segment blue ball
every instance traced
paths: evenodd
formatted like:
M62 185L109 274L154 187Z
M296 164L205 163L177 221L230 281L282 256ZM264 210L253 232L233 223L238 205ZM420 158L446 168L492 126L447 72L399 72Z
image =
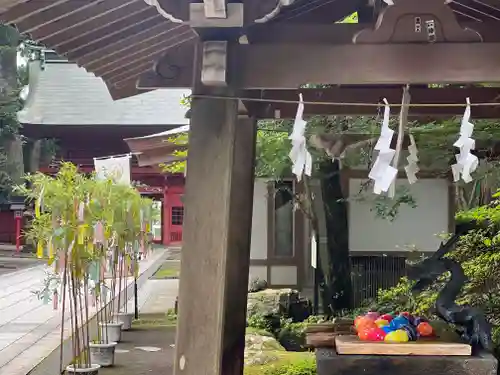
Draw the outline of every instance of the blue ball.
M389 325L390 326L384 326L380 328L386 333L386 334L391 332L395 330L395 328L394 328Z
M390 326L394 329L398 329L404 326L410 325L409 324L409 322L407 318L403 316L398 316L398 317L394 319L390 322Z

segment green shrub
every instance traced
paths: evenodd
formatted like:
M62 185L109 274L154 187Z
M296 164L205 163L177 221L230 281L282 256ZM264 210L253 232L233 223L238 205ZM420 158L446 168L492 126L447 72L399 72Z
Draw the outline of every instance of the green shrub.
M268 317L261 314L252 314L247 317L247 327L262 330L273 333L273 326L272 322Z
M463 289L461 294L457 300L457 304L467 304L481 309L493 326L493 340L496 345L500 345L500 209L499 200L487 206L482 206L466 212L457 213L457 223L461 224L473 221L481 223L488 223L487 227L480 229L475 229L460 238L455 250L451 251L448 256L460 263L469 281ZM407 311L417 314L428 316L432 314L437 294L450 277L449 273L444 275L430 289L416 296L411 293L411 282L404 277L394 288L379 291L377 299L366 307L376 310L386 312L395 311Z
M305 331L309 323L305 322L298 323L294 323L290 320L282 319L281 328L277 334L277 338L280 343L286 350L291 351L306 351L306 335Z

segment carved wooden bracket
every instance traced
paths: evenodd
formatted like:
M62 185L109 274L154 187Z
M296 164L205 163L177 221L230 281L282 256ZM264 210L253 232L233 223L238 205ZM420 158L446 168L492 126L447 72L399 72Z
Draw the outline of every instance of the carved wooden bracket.
M146 90L160 88L186 88L191 87L193 79L194 59L194 53L196 40L192 40L167 50L163 56L158 59L152 70L141 74L136 83L137 89Z
M228 43L225 41L207 41L203 42L202 61L201 82L207 86L227 86L227 47Z
M144 0L149 6L155 6L161 15L173 22L191 22L190 15L190 11L195 11L195 18L193 27L218 27L216 20L221 23L220 27L242 27L239 25L235 26L242 17L239 13L239 6L244 5L244 25L251 25L255 23L265 23L270 21L280 14L284 8L288 7L300 1L301 0L243 0L239 2L230 2L222 8L222 2L214 0ZM203 23L199 13L203 14L204 21Z
M359 32L353 37L353 43L360 44L412 43L458 42L468 43L473 42L482 42L482 37L480 33L468 28L462 28L458 22L451 8L446 4L444 0L394 0L394 4L387 7L380 15L374 29L366 29Z

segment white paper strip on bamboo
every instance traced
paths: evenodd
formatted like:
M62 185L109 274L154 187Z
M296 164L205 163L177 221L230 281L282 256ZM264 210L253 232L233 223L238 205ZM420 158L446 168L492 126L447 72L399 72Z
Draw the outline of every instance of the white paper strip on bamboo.
M405 170L406 174L409 184L414 184L418 179L416 175L420 170L418 164L419 159L418 156L418 149L414 137L411 133L409 136L410 141L410 145L408 147L409 155L407 156L407 160L408 164L405 166Z
M378 152L378 156L369 173L369 178L374 181L374 193L379 195L380 193L388 191L397 174L397 169L391 166L392 161L397 150L391 149L391 143L393 138L394 132L393 130L389 128L390 107L386 99L384 99L385 106L380 137L377 142L374 149Z
M305 133L307 122L303 119L304 107L303 96L299 93L299 102L295 119L292 133L289 137L292 143L292 148L289 154L289 157L293 164L292 171L296 176L299 182L302 178L303 173L304 174L311 177L312 171L312 157L307 148Z
M96 172L96 177L99 179L110 179L117 184L123 184L130 185L131 181L131 170L130 166L131 154L119 156L114 156L106 158L94 158L94 164Z
M471 173L473 173L478 167L478 157L474 155L470 151L475 149L475 140L471 137L475 126L470 122L471 112L470 99L466 97L466 108L462 119L459 139L454 144L455 147L459 148L460 152L456 156L456 163L451 166L455 183L458 182L461 177L464 182L468 183L472 181Z

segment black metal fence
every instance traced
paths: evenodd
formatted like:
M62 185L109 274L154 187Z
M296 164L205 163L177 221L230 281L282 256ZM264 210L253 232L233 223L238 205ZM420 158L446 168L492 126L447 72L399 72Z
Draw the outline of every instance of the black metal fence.
M406 257L386 255L375 255L373 256L351 256L351 274L353 290L353 299L354 307L359 307L365 300L376 297L378 289L386 289L394 286L399 282L400 278L406 275Z

